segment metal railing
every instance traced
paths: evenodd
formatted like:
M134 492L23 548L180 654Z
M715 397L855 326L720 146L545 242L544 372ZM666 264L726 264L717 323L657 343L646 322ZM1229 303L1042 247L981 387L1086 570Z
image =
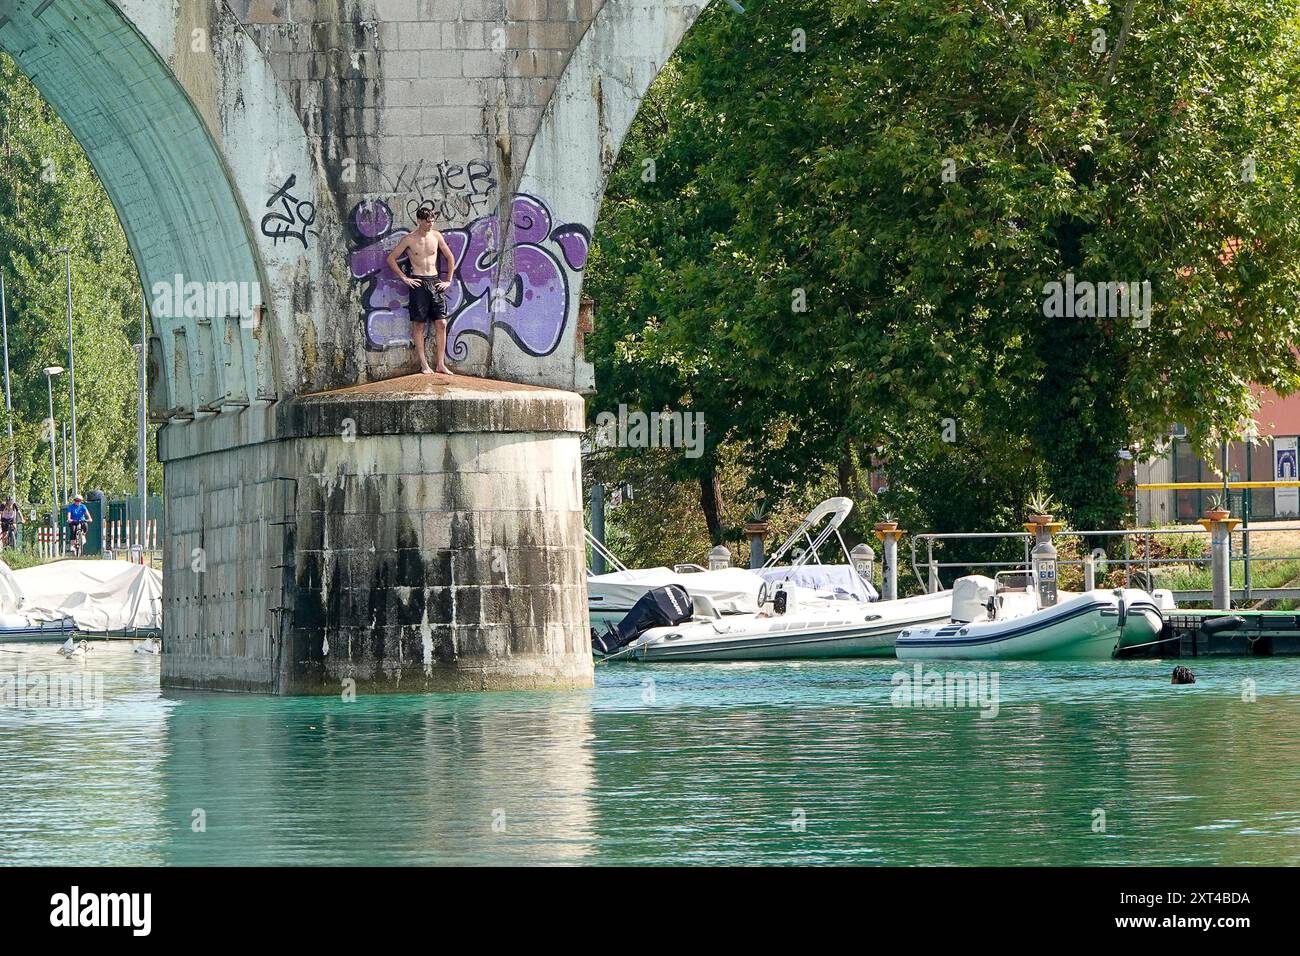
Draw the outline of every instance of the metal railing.
M1072 538L1083 539L1084 544L1091 540L1122 538L1124 556L1098 558L1096 548L1078 558L1056 560L1058 566L1081 566L1089 578L1089 563L1097 574L1118 566L1124 568L1124 586L1132 587L1136 576L1141 576L1140 585L1149 590L1158 584L1156 571L1165 566L1213 569L1211 537L1207 531L1194 528L1166 528L1160 529L1083 530L1063 530L1054 535L1055 540ZM931 592L943 589L944 570L963 569L969 574L976 569L1029 568L1034 534L1023 532L919 533L911 537L911 569L917 580ZM1287 533L1300 536L1300 529L1255 525L1230 532L1227 565L1231 581L1232 564L1239 564L1242 572L1241 587L1231 586L1232 600L1300 599L1300 587L1255 587L1252 583L1252 566L1259 563L1292 561L1300 563L1300 554L1258 554L1251 551L1251 536ZM942 555L943 542L965 540L1020 541L1024 560L936 560L936 542ZM1153 557L1153 544L1158 536L1195 535L1205 538L1205 553L1195 556ZM1213 599L1212 589L1170 589L1175 598L1187 601L1208 601ZM921 566L919 550L924 544L926 561ZM1135 542L1140 542L1140 553L1134 554Z

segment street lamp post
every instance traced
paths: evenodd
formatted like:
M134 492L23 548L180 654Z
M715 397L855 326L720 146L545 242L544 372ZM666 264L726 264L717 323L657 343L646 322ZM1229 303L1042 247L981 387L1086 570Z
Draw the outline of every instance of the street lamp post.
M77 449L77 424L75 386L75 365L73 351L73 310L71 264L71 249L60 250L65 254L66 262L67 321L68 329L68 368L70 387L71 453L72 489L75 494L79 489Z
M140 342L135 347L138 358L138 394L137 427L138 454L137 491L139 498L139 519L137 541L143 563L146 544L147 520L147 423L146 412L147 376L148 310L147 301L142 292L142 306L140 336Z
M57 537L58 521L58 486L53 403L52 396L52 381L54 376L64 371L63 367L51 366L42 369L47 378L47 388L49 404L49 427L48 436L50 444L51 458L51 475L52 525Z
M0 322L3 328L4 389L9 446L8 450L10 494L17 501L16 490L15 457L16 453L14 448L11 391L10 386L9 352L7 330L7 303L4 276L0 272Z

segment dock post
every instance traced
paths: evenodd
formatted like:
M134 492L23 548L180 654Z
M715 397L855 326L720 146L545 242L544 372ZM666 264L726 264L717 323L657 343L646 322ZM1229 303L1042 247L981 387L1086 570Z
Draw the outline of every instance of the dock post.
M749 538L749 569L761 569L765 563L765 538L770 529L767 521L750 521L745 524L744 529Z
M590 503L592 531L592 536L603 546L605 542L604 501L604 487L599 481L592 485ZM592 572L598 575L606 572L605 562L598 550L592 549Z
M898 596L897 580L898 576L897 550L899 537L906 532L893 522L882 522L875 525L875 533L883 546L882 571L882 601L896 600Z
M1084 557L1083 567L1084 579L1084 591L1090 591L1095 590L1096 586L1095 573L1095 562L1092 554L1090 553Z
M1211 558L1212 602L1214 609L1231 610L1231 532L1240 522L1227 516L1225 511L1215 513L1214 517L1201 518L1199 522L1211 536Z

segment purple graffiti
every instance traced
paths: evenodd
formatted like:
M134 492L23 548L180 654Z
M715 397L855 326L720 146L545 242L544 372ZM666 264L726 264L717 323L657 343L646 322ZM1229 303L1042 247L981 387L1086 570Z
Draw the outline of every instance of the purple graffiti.
M467 334L489 339L492 328L502 329L527 354L538 357L550 355L559 345L570 308L569 273L584 270L590 249L590 232L581 224L566 224L553 229L553 217L542 199L518 193L512 201L509 246L513 256L514 274L507 284L494 288L493 279L501 251L500 224L495 216L485 216L462 228L446 231L443 235L456 260L456 270L446 295L448 322L447 357L461 361L468 356ZM381 200L360 203L353 211L353 226L362 243L349 255L353 279L367 283L363 296L367 347L377 349L406 345L411 341L406 288L386 266L387 255L409 230L395 227L391 208Z

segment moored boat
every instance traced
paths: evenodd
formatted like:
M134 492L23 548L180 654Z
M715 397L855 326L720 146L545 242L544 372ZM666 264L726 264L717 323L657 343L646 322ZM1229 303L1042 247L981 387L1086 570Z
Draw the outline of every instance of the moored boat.
M886 602L865 603L817 598L793 585L780 584L759 613L724 616L704 610L679 623L648 628L621 647L612 650L604 658L644 661L737 661L893 657L895 639L902 628L948 619L951 607L951 591L947 591Z
M834 536L847 561L848 555L838 530L854 507L850 499L840 497L828 499L814 508L760 570L754 571L738 568L708 570L691 564L629 570L588 533L586 539L591 548L616 570L600 575L587 574L589 625L598 630L618 623L650 590L680 585L691 597L711 606L724 615L758 613L765 581L770 589L783 581L800 584L809 600L815 595L829 599L868 603L877 597L873 587L859 576L851 564L820 564L817 551ZM801 545L807 545L788 565L778 563Z
M1005 588L985 576L973 575L958 579L953 589L952 619L945 623L911 627L899 633L895 650L900 660L1103 660L1112 658L1120 648L1156 641L1164 627L1163 611L1174 607L1168 592L1149 593L1137 589L1095 590L1075 595L1061 592L1056 603L1040 607L1030 572L1030 586Z

